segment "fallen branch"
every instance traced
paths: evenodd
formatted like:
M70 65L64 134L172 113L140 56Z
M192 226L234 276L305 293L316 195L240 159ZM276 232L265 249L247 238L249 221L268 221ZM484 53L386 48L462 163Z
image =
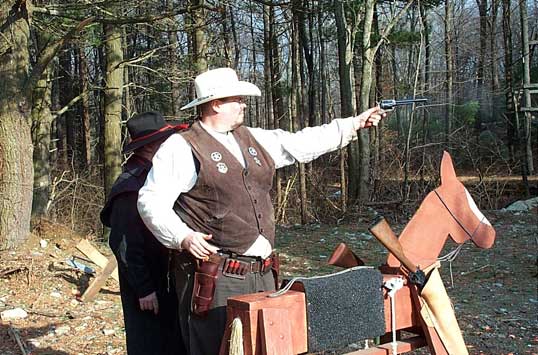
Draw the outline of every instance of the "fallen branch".
M22 267L17 267L5 269L1 271L0 272L0 278L3 278L8 276L9 275L20 272L29 270L25 267L24 266Z
M29 355L30 353L27 349L26 345L18 333L18 330L13 327L10 325L8 328L8 332L11 337L15 340L19 347L23 355Z

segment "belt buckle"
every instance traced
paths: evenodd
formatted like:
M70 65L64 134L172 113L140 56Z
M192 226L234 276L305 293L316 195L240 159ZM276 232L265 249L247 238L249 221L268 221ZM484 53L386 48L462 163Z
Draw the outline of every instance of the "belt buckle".
M247 269L251 266L249 264L236 259L231 258L227 258L223 265L222 273L224 276L238 279L243 280L246 278L246 273L251 271Z

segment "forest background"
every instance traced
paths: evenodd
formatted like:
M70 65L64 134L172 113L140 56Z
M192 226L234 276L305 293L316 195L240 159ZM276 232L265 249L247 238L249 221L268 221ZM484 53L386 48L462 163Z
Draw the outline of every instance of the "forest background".
M510 200L537 193L534 177L537 153L538 33L538 1L517 0L373 1L247 0L243 1L197 0L48 1L2 0L0 4L0 250L16 247L25 241L33 224L43 218L64 224L80 233L101 236L102 229L97 216L125 158L120 152L127 139L125 124L135 114L153 109L176 121L193 122L196 112L178 110L194 97L192 78L205 70L222 66L235 67L241 78L259 85L263 97L249 100L246 118L248 126L294 131L359 113L382 99L428 97L428 104L396 109L380 127L360 132L358 141L317 161L280 170L275 180L274 199L278 223L338 222L368 207L411 209L438 181L438 166L442 150L450 151L459 170L473 176L468 187L481 209L498 209Z

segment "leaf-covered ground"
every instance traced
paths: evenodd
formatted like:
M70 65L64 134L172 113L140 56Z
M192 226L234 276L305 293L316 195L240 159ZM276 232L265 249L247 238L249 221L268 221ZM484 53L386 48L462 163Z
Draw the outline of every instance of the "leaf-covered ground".
M35 354L68 355L125 354L123 324L117 282L110 280L94 302L83 304L76 300L78 293L88 285L88 276L68 266L64 261L73 255L82 256L74 247L79 239L68 230L54 225L45 225L27 245L15 252L0 251L0 312L19 307L27 311L28 316L24 319L0 323L0 355L17 355L22 353L11 332L16 332L25 346ZM458 258L450 264L442 263L442 276L455 308L458 320L471 354L538 354L538 280L537 275L538 217L535 211L524 213L489 211L485 213L497 230L497 240L494 248L487 250L478 249L469 243L465 244ZM338 242L346 242L368 265L379 266L386 258L386 251L366 230L375 213L371 211L353 221L335 225L285 226L278 229L278 243L283 265L284 277L317 275L337 271L325 263ZM390 224L398 232L404 224L389 220ZM49 241L46 247L39 246L40 239ZM448 243L445 252L455 246ZM424 349L415 354L427 354ZM106 246L101 249L106 253Z

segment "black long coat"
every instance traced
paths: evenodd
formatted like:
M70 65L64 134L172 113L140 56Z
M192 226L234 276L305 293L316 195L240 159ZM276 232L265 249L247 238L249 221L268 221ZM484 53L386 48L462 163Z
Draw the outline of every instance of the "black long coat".
M187 354L183 347L178 324L177 300L172 279L168 277L169 261L169 251L157 241L142 221L137 210L138 191L143 185L148 172L151 167L151 163L135 155L131 157L125 166L123 172L112 187L109 199L101 212L102 223L111 228L109 244L118 262L120 289L125 325L127 348L128 355L145 355L152 354L174 355ZM139 299L156 291L159 303L159 315L154 315L153 311L141 311L139 305Z

